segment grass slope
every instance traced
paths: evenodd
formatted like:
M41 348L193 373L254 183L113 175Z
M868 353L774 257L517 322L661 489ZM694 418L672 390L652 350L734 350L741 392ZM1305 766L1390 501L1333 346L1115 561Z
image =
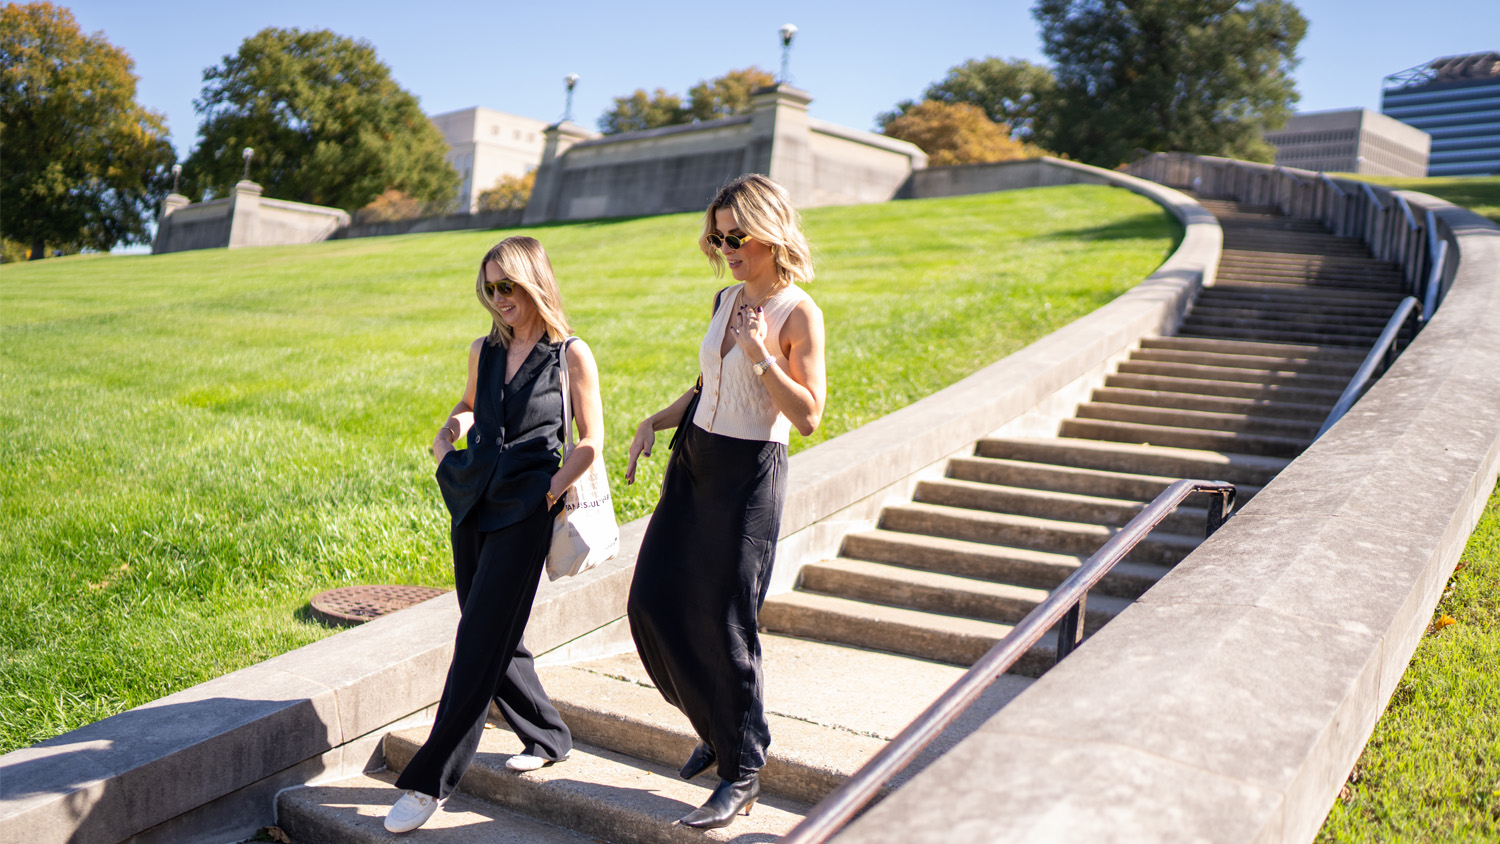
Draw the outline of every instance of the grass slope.
M488 328L471 288L477 260L504 232L464 232L157 256L84 256L0 267L0 557L0 752L21 747L316 640L333 632L304 618L305 602L320 590L363 582L451 586L446 517L433 482L427 444L463 387L466 345ZM1145 277L1168 255L1181 229L1155 205L1123 190L1075 186L945 199L811 210L805 219L820 271L810 290L828 317L829 403L822 428L793 450L844 432L911 402L1092 311ZM607 423L607 456L622 522L644 515L654 503L666 451L651 459L633 489L619 482L633 425L692 384L703 323L718 285L693 245L700 217L694 214L532 228L550 250L577 333L592 345L600 362Z
M1435 611L1432 623L1317 838L1318 842L1455 842L1500 841L1500 589L1500 490L1497 486Z
M1423 192L1465 207L1500 224L1500 176L1408 178L1398 177L1342 174L1349 178L1358 179L1393 188Z

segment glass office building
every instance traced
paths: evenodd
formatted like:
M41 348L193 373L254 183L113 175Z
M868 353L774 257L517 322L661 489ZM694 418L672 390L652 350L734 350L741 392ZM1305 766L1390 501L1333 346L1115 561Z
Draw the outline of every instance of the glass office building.
M1431 137L1427 176L1500 175L1500 52L1486 52L1440 59L1385 77L1382 99L1382 113L1429 133Z

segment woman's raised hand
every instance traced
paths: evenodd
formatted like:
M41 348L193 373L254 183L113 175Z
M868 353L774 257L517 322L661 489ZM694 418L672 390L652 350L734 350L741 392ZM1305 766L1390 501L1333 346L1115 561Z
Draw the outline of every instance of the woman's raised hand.
M649 457L655 441L655 433L651 419L647 418L638 425L630 447L628 463L625 475L627 485L634 483L638 458L643 455Z
M768 333L761 308L741 307L731 318L732 335L744 354L753 361L759 361L768 356L764 342Z

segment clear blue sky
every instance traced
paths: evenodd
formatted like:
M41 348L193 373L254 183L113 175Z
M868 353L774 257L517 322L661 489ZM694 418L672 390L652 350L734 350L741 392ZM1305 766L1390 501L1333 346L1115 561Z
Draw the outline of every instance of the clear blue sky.
M812 116L868 130L877 114L905 98L913 98L956 63L990 55L1044 62L1030 0L940 0L841 2L684 3L649 0L594 2L483 0L368 0L359 3L328 0L255 0L224 3L178 0L83 0L67 3L86 32L100 31L135 60L140 103L164 114L180 157L195 143L197 120L192 103L202 89L202 71L236 50L242 39L267 26L325 29L369 41L403 87L417 95L429 115L477 105L550 121L563 115L565 74L580 74L574 102L574 119L591 128L614 96L660 87L681 95L700 80L752 64L775 73L781 60L777 29L788 21L800 27L791 55L791 82L813 94ZM1310 23L1296 74L1302 111L1365 106L1378 111L1381 77L1438 57L1500 48L1500 0L1301 0L1298 4Z

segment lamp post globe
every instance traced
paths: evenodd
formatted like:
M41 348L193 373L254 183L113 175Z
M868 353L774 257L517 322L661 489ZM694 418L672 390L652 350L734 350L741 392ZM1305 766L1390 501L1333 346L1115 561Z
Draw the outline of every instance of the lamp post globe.
M179 191L179 181L182 170L181 164L174 164L171 169L171 172L173 176L173 186L172 193L176 195Z
M247 147L242 150L242 156L244 160L244 168L242 180L248 181L248 172L251 160L254 152L252 148Z

